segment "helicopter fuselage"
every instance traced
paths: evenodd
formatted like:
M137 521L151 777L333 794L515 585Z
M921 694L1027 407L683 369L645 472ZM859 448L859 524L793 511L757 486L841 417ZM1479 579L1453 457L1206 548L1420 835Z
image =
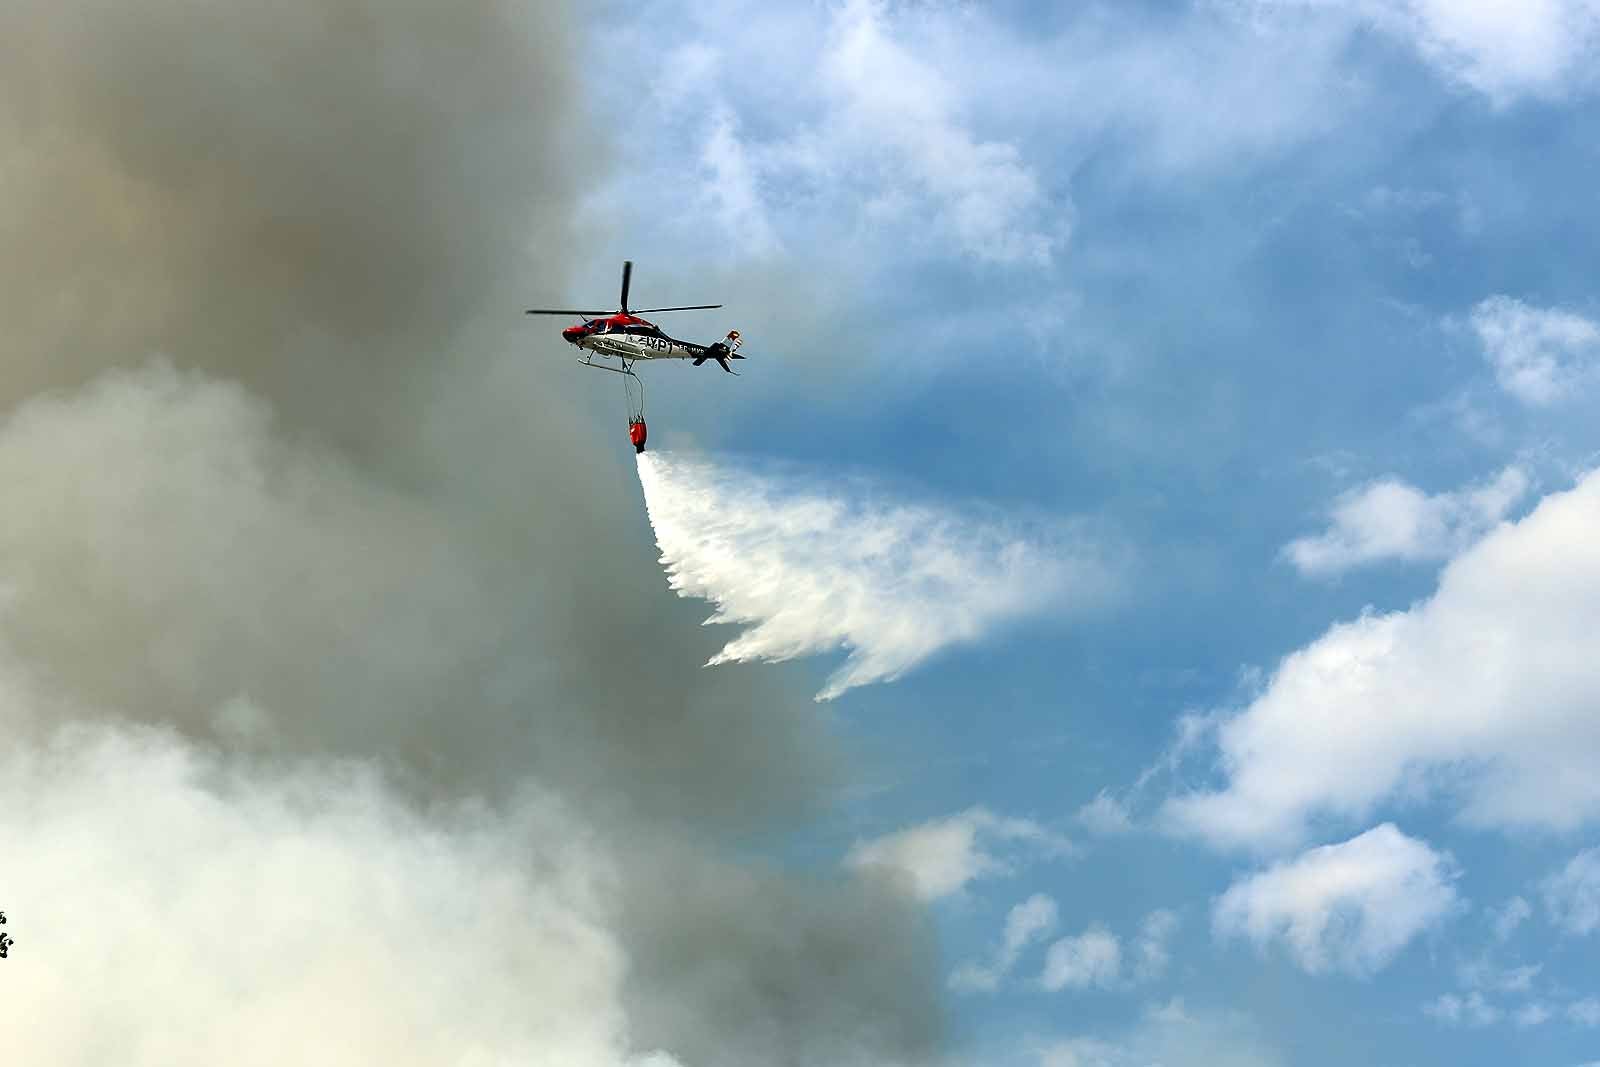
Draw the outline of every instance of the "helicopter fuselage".
M676 340L666 335L655 325L637 317L620 315L604 319L597 319L579 326L570 327L563 331L564 339L593 354L627 360L670 359L693 359L705 353L705 346Z
M725 359L743 359L737 354L738 332L733 330L725 341L709 346L671 338L652 323L633 315L621 314L592 320L580 325L563 329L563 339L593 355L620 359L627 363L635 360L686 359L699 363L708 358L717 360L726 369Z

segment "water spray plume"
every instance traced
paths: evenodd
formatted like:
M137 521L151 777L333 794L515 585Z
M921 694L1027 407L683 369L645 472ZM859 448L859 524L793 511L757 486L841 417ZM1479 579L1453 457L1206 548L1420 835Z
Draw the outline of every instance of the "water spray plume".
M678 453L657 452L638 456L641 485L670 587L681 596L709 600L715 609L707 622L747 625L707 665L753 661L777 662L844 649L847 659L827 680L816 700L832 700L853 687L894 680L950 647L979 641L1010 622L1067 610L1101 598L1107 581L1089 542L1061 529L1030 528L957 510L895 502L867 486L832 492L797 474L762 475Z

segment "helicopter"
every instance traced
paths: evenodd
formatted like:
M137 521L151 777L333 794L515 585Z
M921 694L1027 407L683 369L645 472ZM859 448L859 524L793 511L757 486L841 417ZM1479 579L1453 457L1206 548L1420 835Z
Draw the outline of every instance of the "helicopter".
M641 315L673 311L717 309L723 305L699 305L646 309L636 312L629 309L628 302L633 262L624 261L618 311L564 309L528 309L526 313L532 315L577 316L585 320L582 324L567 327L562 332L563 339L579 348L583 353L579 364L633 376L632 365L639 360L688 359L695 367L713 359L727 373L736 374L729 365L729 359L745 359L737 352L743 341L737 330L730 330L722 340L706 345L674 339ZM598 358L620 360L621 368L594 361Z

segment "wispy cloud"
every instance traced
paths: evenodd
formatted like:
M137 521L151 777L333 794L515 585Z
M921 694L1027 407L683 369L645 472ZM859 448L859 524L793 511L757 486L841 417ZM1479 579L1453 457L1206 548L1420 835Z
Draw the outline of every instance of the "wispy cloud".
M1543 999L1528 1000L1514 1007L1497 1004L1478 990L1459 994L1443 994L1423 1005L1423 1013L1441 1025L1475 1029L1506 1023L1525 1030L1559 1019L1575 1026L1590 1028L1600 1025L1600 1000L1589 998L1567 1001Z
M1039 181L1014 144L977 138L956 116L958 83L902 44L902 35L889 21L888 7L877 0L848 0L837 12L821 66L824 82L836 102L832 137L875 165L888 194L903 190L919 201L931 202L938 224L948 228L965 252L982 260L1047 263L1057 239L1041 226L1044 198Z
M1600 38L1600 9L1588 0L1521 0L1513 5L1495 0L1234 0L1234 7L1296 14L1310 10L1347 14L1354 26L1371 26L1411 45L1420 58L1451 82L1484 95L1497 106L1505 106L1524 98L1558 99L1586 92L1594 87L1593 61Z
M1542 970L1542 965L1530 964L1511 967L1499 967L1487 959L1478 959L1462 966L1458 972L1463 987L1503 993L1527 993L1532 989L1534 981Z
M1127 944L1104 923L1091 923L1082 933L1061 938L1049 946L1038 982L1040 988L1052 992L1093 988L1126 991L1162 977L1170 961L1169 945L1181 922L1176 912L1160 908L1147 915L1139 924L1137 935ZM994 991L1012 971L1025 949L1049 936L1059 923L1059 910L1053 898L1037 893L1009 912L1000 944L990 964L967 964L951 975L950 987L963 992Z
M1039 981L1040 986L1048 991L1096 989L1126 991L1163 977L1170 960L1169 944L1180 924L1178 913L1169 909L1157 909L1143 918L1131 942L1126 942L1103 923L1093 923L1080 934L1059 939L1050 946Z
M1138 935L1134 943L1134 978L1139 981L1149 981L1160 977L1165 973L1170 960L1169 943L1181 923L1176 911L1168 909L1159 909L1149 914L1141 923Z
M1546 879L1541 885L1544 901L1551 919L1563 931L1576 936L1586 936L1600 929L1600 847L1580 851L1563 868Z
M950 978L950 987L959 991L994 991L1014 967L1024 950L1053 932L1059 920L1058 907L1054 899L1044 894L1035 894L1012 908L1008 913L1001 942L992 961L986 965L968 964L956 970Z
M1077 1036L1056 1040L1039 1049L1038 1067L1148 1067L1156 1063L1168 1067L1274 1067L1288 1061L1265 1041L1247 1017L1236 1013L1204 1014L1190 1010L1180 998L1147 1007L1139 1021L1125 1031L1107 1036Z
M1545 970L1544 964L1526 964L1509 967L1499 966L1486 956L1464 963L1457 972L1462 992L1443 994L1423 1006L1423 1012L1439 1024L1455 1027L1478 1028L1503 1023L1525 1030L1557 1019L1579 1027L1600 1026L1600 999L1576 995L1558 976L1542 982L1538 980Z
M1054 992L1066 989L1109 988L1120 979L1122 964L1122 953L1120 940L1103 925L1093 925L1081 934L1060 939L1050 946L1040 980L1043 989Z
M1532 907L1526 899L1520 896L1513 896L1506 904L1490 913L1496 942L1503 943L1511 938L1517 930L1532 914Z
M1443 994L1423 1006L1423 1013L1438 1022L1446 1025L1476 1028L1488 1026L1498 1022L1503 1016L1502 1010L1491 1004L1481 993L1473 991L1464 995Z
M973 106L974 81L968 70L950 62L944 45L955 24L984 16L932 8L914 9L873 0L845 0L814 16L787 10L745 8L737 13L701 11L702 36L671 49L649 99L655 110L651 132L661 125L699 142L700 196L741 252L766 253L778 247L785 222L798 242L812 236L822 215L839 225L830 238L873 231L894 233L896 247L925 239L942 253L983 262L1047 265L1068 236L1070 215L1063 192L1048 189L1022 143L989 126L995 115ZM777 122L763 104L783 110ZM655 37L639 47L660 47Z
M1470 322L1503 390L1530 406L1548 406L1571 397L1600 371L1600 326L1581 316L1563 310L1537 308L1506 296L1494 296L1480 302L1471 313Z
M1588 0L1521 0L1513 5L1493 0L1404 0L1400 4L1368 2L1361 4L1378 22L1410 38L1422 56L1447 76L1504 105L1524 96L1560 97L1591 88L1594 80L1592 64L1600 37L1600 9Z
M717 607L709 622L752 624L709 662L782 661L844 648L849 656L817 696L827 701L856 686L893 680L947 648L976 641L1019 619L1049 613L1069 613L1105 601L1112 582L1101 555L1090 541L1067 530L1034 527L932 507L894 503L862 487L821 488L794 476L764 476L678 454L643 454L638 465L649 514L671 586L681 596L707 599Z
M1135 828L1133 819L1125 803L1104 789L1089 802L1081 806L1075 816L1091 833L1101 836L1113 836L1132 832Z
M746 252L759 256L765 256L781 250L781 244L769 218L761 192L760 177L739 132L737 115L723 104L715 109L699 159L709 178L701 188L701 194L709 199L714 214L732 240Z

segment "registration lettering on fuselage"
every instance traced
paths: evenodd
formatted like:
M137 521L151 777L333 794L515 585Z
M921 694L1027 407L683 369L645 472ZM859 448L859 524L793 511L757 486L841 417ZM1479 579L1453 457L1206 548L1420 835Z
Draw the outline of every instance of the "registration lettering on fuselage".
M657 358L673 355L677 346L668 338L649 335L609 334L599 334L586 339L588 347L602 353L628 358Z

